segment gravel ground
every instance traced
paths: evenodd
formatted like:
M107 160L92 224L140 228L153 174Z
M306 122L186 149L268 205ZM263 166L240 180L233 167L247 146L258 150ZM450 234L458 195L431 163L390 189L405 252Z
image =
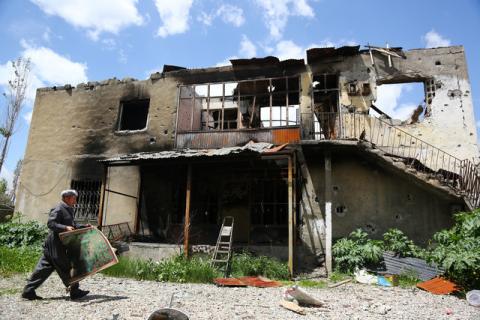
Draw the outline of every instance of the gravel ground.
M20 292L25 282L25 275L8 278L0 278L0 319L39 319L43 320L66 319L147 319L152 312L169 305L173 293L174 297L172 306L185 312L193 319L312 319L472 319L480 319L480 309L469 306L467 302L452 296L438 296L415 289L387 288L350 283L336 288L328 289L305 289L311 294L326 304L326 308L306 308L307 316L299 315L284 309L278 305L285 288L221 288L214 285L184 284L163 283L114 278L97 275L82 281L81 288L92 292L79 301L71 301L66 294L59 278L55 275L51 277L36 292L45 298L40 301L28 301L20 298Z

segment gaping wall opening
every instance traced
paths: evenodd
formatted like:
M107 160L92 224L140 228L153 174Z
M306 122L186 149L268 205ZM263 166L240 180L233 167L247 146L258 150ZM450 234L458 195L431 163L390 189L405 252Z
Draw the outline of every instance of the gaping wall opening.
M314 124L315 139L335 139L337 134L336 130L337 114L339 110L339 79L337 74L314 74L312 77L312 89L311 93L312 109L315 115Z
M427 101L426 96L426 84L422 81L420 82L398 83L392 83L377 85L377 98L372 107L371 112L372 115L378 117L384 117L401 120L404 124L411 124L421 122L428 114L431 101L430 92Z
M122 101L120 105L117 131L140 130L146 128L149 108L150 99L144 99L140 100Z
M238 160L227 162L199 163L192 165L192 178L190 210L190 233L189 240L191 244L215 244L223 218L231 215L235 220L233 239L235 244L270 245L286 245L288 238L288 198L286 160L258 160L242 161ZM142 167L142 187L140 205L139 237L145 241L176 244L181 244L183 240L185 209L187 164L168 164Z
M248 128L275 127L298 125L298 114L300 99L300 81L298 76L287 77L219 83L180 86L180 93L177 126L178 132L193 131L226 130Z

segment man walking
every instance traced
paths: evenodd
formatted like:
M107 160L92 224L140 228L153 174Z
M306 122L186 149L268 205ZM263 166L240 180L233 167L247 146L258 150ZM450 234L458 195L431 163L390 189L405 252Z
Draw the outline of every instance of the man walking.
M62 201L50 212L47 225L50 230L49 234L45 242L43 254L37 264L22 293L22 298L30 300L43 299L34 292L51 274L55 270L60 277L65 286L68 287L70 278L71 263L66 254L66 250L59 238L59 233L89 226L91 225L81 225L74 222L73 207L77 202L78 193L74 190L63 190L61 194ZM89 291L79 290L79 283L75 283L70 286L70 296L72 300L79 299L87 295Z

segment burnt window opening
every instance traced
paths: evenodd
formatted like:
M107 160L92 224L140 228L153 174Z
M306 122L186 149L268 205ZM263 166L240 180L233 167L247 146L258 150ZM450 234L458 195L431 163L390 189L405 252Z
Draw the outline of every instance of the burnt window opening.
M74 212L75 218L77 221L92 222L96 222L98 218L100 200L101 186L101 181L93 180L71 180L71 188L78 192L77 204L75 205Z
M338 74L315 74L312 78L312 109L315 115L314 124L315 139L335 139L337 130L338 122L339 121L337 112L338 112L339 89ZM357 90L355 86L353 86L349 89Z
M429 115L429 107L432 101L434 94L430 80L423 82L401 82L378 85L376 89L377 93L377 98L374 104L376 108L380 110L383 114L376 111L372 108L370 111L374 117L384 117L401 120L403 124L412 124L423 121L424 118Z
M149 99L144 99L142 100L137 100L125 101L121 102L119 113L118 127L116 131L139 130L146 128L149 108Z
M269 127L297 125L300 95L300 77L283 77L267 79L185 86L180 86L179 114L177 125L178 131L213 130L223 130L249 128Z

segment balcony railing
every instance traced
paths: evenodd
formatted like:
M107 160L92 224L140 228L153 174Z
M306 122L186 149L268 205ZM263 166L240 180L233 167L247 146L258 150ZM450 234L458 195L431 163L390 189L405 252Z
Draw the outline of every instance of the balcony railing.
M471 207L477 208L480 204L480 174L475 165L470 160L462 160L446 152L379 118L372 117L368 115L355 113L318 113L314 115L310 113L302 115L302 139L325 140L332 140L351 139L368 141L376 148L383 151L388 156L400 158L408 166L414 168L418 171L429 175L439 180L452 188L458 193L465 197Z

